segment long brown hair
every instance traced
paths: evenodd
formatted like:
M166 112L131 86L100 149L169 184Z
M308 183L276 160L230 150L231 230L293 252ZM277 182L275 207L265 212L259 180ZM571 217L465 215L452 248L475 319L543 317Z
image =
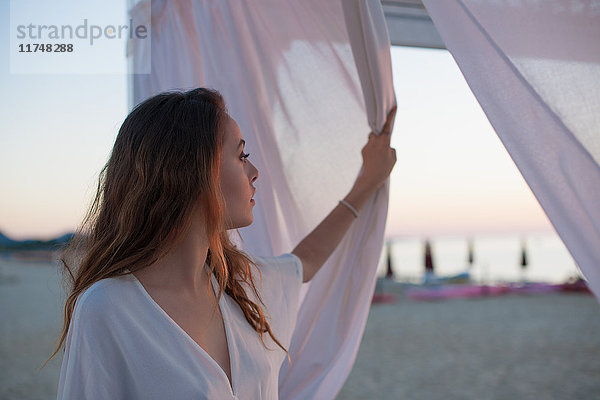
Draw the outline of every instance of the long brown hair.
M276 344L287 352L283 345L276 339L261 308L262 302L253 280L251 269L252 260L232 243L224 228L224 202L219 183L219 165L224 133L223 122L227 112L223 98L217 91L200 88L185 92L175 91L158 94L137 105L127 117L120 128L109 160L101 172L95 198L81 226L61 256L69 292L65 302L63 326L56 348L47 361L54 357L64 344L78 296L93 284L103 279L129 274L153 264L166 254L188 226L192 209L199 199L203 210L209 244L207 262L219 285L217 301L224 291L237 302L250 325L255 329L264 345L263 333L267 332ZM258 304L248 297L243 286L244 282L253 291Z

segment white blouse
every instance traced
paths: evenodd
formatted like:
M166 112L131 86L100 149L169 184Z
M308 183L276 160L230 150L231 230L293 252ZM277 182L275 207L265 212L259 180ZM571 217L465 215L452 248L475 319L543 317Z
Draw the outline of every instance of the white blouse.
M278 399L278 375L282 363L288 361L285 352L274 343L268 333L264 334L265 347L256 331L250 326L236 302L224 293L218 302L224 321L230 358L232 385L222 369L151 297L133 274L124 276L106 279L95 283L78 297L66 340L58 390L58 399L162 399ZM295 254L287 253L277 257L261 257L249 255L259 266L260 273L253 274L255 283L264 303L263 310L277 339L288 349L295 325L300 289L302 282L302 263ZM247 295L254 301L253 293L247 289ZM215 289L216 281L213 275L212 284Z

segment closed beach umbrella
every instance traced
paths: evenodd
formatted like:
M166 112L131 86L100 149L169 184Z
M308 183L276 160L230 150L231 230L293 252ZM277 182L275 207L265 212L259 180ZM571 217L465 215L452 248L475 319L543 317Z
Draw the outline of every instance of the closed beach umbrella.
M386 278L389 279L393 279L393 273L391 255L391 243L388 243L387 248L387 265Z
M470 240L468 242L468 260L469 268L472 267L472 266L474 262L474 249L473 242L474 241Z
M528 265L528 258L526 246L526 242L523 240L521 243L521 259L520 266L521 264L521 269L526 269Z
M425 240L425 256L424 254L425 261L425 269L426 273L433 273L434 271L434 265L433 261L431 245L429 240Z

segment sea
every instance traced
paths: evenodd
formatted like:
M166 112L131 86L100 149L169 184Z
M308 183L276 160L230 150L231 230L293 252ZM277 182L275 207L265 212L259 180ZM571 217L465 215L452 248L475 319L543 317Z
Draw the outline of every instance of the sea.
M389 247L384 247L378 266L378 276L385 276L387 269L387 248L390 252L394 279L401 282L414 283L422 283L425 275L425 240L430 242L435 275L440 277L457 275L469 271L471 280L476 283L490 284L512 282L536 282L561 283L584 276L564 244L555 232L540 232L523 234L510 233L467 236L398 237L388 240ZM469 264L469 246L472 246L473 262ZM525 248L527 265L522 266L522 255Z

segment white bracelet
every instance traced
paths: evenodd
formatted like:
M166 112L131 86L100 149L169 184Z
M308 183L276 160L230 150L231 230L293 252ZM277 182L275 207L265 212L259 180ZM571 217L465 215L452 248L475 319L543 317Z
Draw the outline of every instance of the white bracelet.
M345 200L341 200L338 202L344 205L354 214L355 218L359 217L358 216L358 211L351 205L346 201Z

